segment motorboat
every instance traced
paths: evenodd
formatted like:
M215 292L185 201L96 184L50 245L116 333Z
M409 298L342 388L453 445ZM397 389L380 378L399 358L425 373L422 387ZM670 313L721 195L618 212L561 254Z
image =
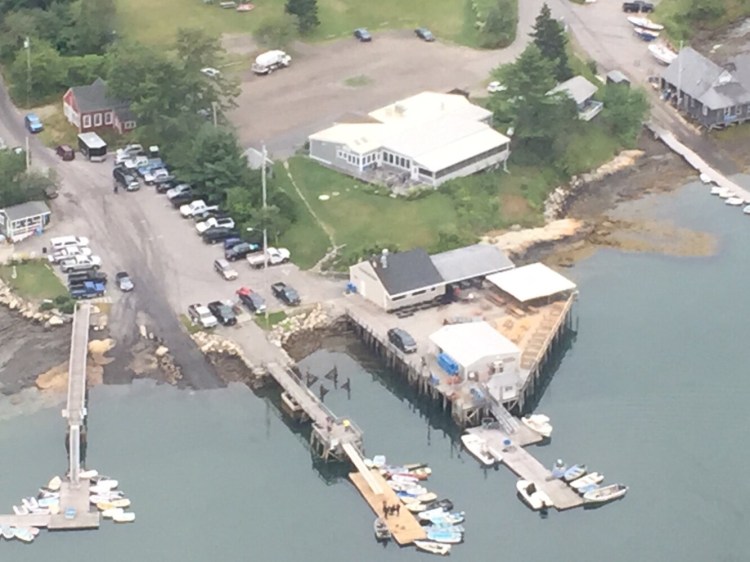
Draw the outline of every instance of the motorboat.
M408 484L415 485L419 482L419 478L406 474L397 474L393 474L390 479L394 482L402 484Z
M639 28L650 31L661 31L665 28L663 25L653 22L647 18L634 16L627 17L628 22L637 28Z
M445 531L449 531L464 534L466 529L461 525L441 524L431 524L426 527L427 533L434 530Z
M0 536L7 540L11 540L15 537L14 528L11 526L4 526L0 528Z
M115 507L112 503L104 501L96 503L96 506L99 511L105 511L111 509Z
M401 497L401 496L405 496L418 497L421 495L428 493L427 489L421 486L414 486L414 487L396 490L396 494Z
M577 491L579 494L584 495L587 493L594 491L600 488L600 484L595 484L591 483L593 484L588 484L579 488Z
M22 498L22 505L29 511L40 508L37 499L33 497Z
M420 501L418 497L408 496L402 496L398 498L405 504L417 503L421 502Z
M663 43L651 43L648 47L649 53L659 62L664 65L669 65L676 60L678 55Z
M478 436L470 433L468 433L461 436L461 440L466 449L485 466L491 466L495 465L497 461L493 455L489 451L485 440Z
M517 491L522 500L533 510L541 510L549 507L553 507L553 503L547 494L543 491L539 490L533 482L526 480L519 480L516 484Z
M117 514L119 514L124 513L124 509L114 507L109 509L102 511L101 516L104 518L111 519Z
M432 492L429 492L416 497L417 500L421 502L426 503L431 502L437 500L437 494L436 494Z
M521 418L522 423L530 429L546 438L550 437L553 429L548 416L541 414L532 414Z
M103 479L96 482L96 487L106 489L112 490L118 487L119 483L117 480L111 479Z
M448 555L452 547L450 544L444 544L428 541L424 541L418 540L414 542L415 547L419 550L433 554L440 555Z
M97 470L93 469L89 470L87 470L79 472L79 477L83 479L88 479L90 480L95 478L99 476L99 474Z
M731 197L725 200L725 204L731 206L741 206L745 204L746 203L744 199L740 197Z
M378 468L383 468L386 464L386 457L383 455L377 455L373 457L372 462L373 467Z
M124 512L120 513L115 513L112 518L114 522L119 523L124 523L133 522L135 519L135 513L131 512Z
M12 507L15 515L27 515L30 513L29 509L25 506L17 506L15 505Z
M552 477L558 479L562 477L567 469L568 468L562 459L557 459L555 464L551 471Z
M750 205L749 205L744 208L743 209L743 213L749 215L750 215Z
M29 543L33 541L36 535L33 534L28 528L22 527L18 527L14 529L14 537L24 542Z
M116 508L125 508L130 507L131 503L130 499L124 498L118 498L120 499L115 499L110 501L111 505Z
M635 27L634 32L640 39L647 42L652 41L658 38L660 34L659 31L654 31L639 27Z
M604 480L604 476L598 472L592 472L578 479L574 480L570 482L570 486L574 489L578 490L593 484L600 484Z
M445 526L456 525L463 523L465 519L465 512L443 512L443 513L429 517L429 521L434 525L441 525Z
M408 503L405 505L406 509L413 513L418 513L422 512L426 510L426 505L420 502L415 502L413 503Z
M585 493L583 497L587 504L603 504L624 497L628 490L628 486L618 483L599 488Z
M45 508L49 508L53 505L59 505L60 501L59 497L46 497L38 499L38 503L39 507Z
M580 478L587 473L587 468L585 464L578 464L569 468L563 475L562 479L566 482L571 482Z
M431 521L433 517L437 517L447 513L442 507L436 507L422 512L418 514L418 519L426 522Z
M447 529L431 529L427 531L427 538L431 541L447 544L457 544L463 542L463 533Z
M734 193L731 189L727 188L722 188L718 194L720 198L724 199L728 199L736 196Z
M379 517L374 520L373 527L376 540L382 542L387 541L391 539L391 533L388 526L382 518Z
M49 491L56 492L60 490L62 483L62 479L58 476L54 476L48 483L46 487Z
M711 188L710 193L712 195L718 195L725 189L717 185L713 185Z
M442 499L436 501L430 502L426 504L426 509L430 510L438 508L441 508L446 511L450 511L453 510L454 506L453 502L448 499Z

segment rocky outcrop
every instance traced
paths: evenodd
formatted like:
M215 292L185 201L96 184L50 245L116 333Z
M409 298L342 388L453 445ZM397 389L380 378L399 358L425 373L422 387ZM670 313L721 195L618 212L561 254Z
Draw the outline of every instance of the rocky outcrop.
M60 326L72 320L69 316L64 315L55 309L45 311L41 311L38 304L24 299L14 294L12 290L4 281L0 280L0 305L6 306L10 310L16 312L26 319L39 324L43 324L49 328Z
M585 225L582 221L574 219L560 219L549 223L542 227L537 228L512 230L498 236L486 237L482 241L495 245L513 258L519 258L535 247L541 244L549 244L567 240L579 234Z
M322 304L318 303L306 311L292 315L276 325L273 329L269 337L271 341L280 346L286 344L290 337L301 332L311 331L327 327L331 324L332 320L328 311Z
M264 377L266 373L265 369L260 365L254 364L246 355L239 345L233 341L214 333L199 331L192 335L192 338L199 347L202 352L215 364L223 358L231 358L235 359L245 367L243 376L237 376L225 377L220 368L219 373L222 378L228 382L239 380L243 380L252 386L258 384Z

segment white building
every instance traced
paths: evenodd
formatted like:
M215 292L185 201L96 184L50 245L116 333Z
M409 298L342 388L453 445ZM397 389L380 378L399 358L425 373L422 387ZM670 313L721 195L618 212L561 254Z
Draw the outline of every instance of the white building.
M30 201L28 202L0 209L0 235L11 242L18 242L35 234L41 234L49 223L51 216L51 211L45 202L41 201Z
M436 187L447 180L472 174L504 163L510 155L510 139L499 133L491 127L492 112L473 104L463 95L424 92L371 112L366 116L345 119L309 137L309 154L311 158L348 174L368 180L387 177L389 173L403 182L419 183Z
M521 384L520 371L520 362L521 352L518 346L501 334L487 322L469 322L469 323L446 325L430 336L430 341L434 344L437 353L445 353L459 366L459 375L462 379L486 384L493 398L501 402L516 399Z
M577 289L576 284L557 272L541 263L533 263L528 265L490 275L485 278L503 292L509 295L519 302L524 303L549 299L561 294L569 294Z

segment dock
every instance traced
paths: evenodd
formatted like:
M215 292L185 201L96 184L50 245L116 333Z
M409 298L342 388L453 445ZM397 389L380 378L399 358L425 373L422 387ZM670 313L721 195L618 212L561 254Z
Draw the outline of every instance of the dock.
M660 140L673 151L680 156L692 167L700 174L705 175L714 183L720 187L730 190L738 197L742 198L746 203L750 203L750 192L737 184L713 168L702 158L696 153L680 141L670 132L653 123L647 123L647 128L652 131L655 137Z
M415 540L426 540L426 532L414 514L405 508L396 493L390 487L377 469L367 470L368 478L362 472L354 472L349 474L349 478L376 515L382 519L387 525L395 542L402 546L412 544ZM386 519L383 510L384 503L389 506L402 505L398 515L391 515ZM377 494L373 492L368 480L374 480L378 485L381 493Z

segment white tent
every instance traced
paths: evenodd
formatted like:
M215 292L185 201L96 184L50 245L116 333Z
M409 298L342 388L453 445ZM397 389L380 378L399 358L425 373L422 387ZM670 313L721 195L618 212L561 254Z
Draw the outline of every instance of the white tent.
M486 358L493 357L519 354L520 350L517 346L486 322L470 322L466 323L447 325L430 335L431 342L452 358L464 369L469 369Z
M539 262L490 275L486 279L504 292L509 294L521 303L576 289L576 284L550 268Z

